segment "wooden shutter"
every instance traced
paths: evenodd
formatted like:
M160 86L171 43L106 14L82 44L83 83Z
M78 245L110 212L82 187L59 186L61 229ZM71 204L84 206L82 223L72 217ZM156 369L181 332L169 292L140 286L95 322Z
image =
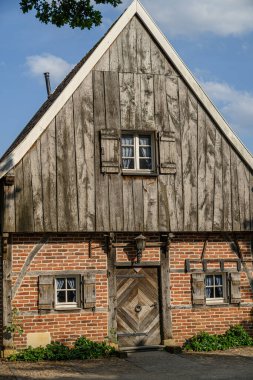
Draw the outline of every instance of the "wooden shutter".
M119 173L120 165L120 138L119 131L115 130L102 130L100 131L101 143L101 169L102 173Z
M54 276L47 275L43 275L39 276L39 301L38 306L39 310L49 310L53 308L54 300Z
M193 273L192 276L192 300L194 305L204 305L205 303L205 274L203 273Z
M236 272L234 273L230 273L230 302L234 304L236 304L240 303L241 299L240 280L240 273Z
M95 275L93 274L85 274L82 279L83 289L82 295L83 297L83 308L92 308L96 306L96 286Z
M160 173L163 174L175 174L176 172L176 147L175 136L175 132L172 131L168 132L165 131L160 134L159 138L159 142L160 164Z

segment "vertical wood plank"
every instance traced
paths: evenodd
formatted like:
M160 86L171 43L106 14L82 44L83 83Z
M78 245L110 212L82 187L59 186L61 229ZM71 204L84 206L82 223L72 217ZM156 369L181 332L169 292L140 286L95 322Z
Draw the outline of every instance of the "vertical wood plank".
M42 181L43 203L44 225L44 232L57 231L57 205L56 182L56 147L55 124L55 118L41 137L41 161Z
M16 231L19 232L23 231L22 226L22 217L23 193L24 189L23 174L23 161L21 160L19 164L15 167L15 207Z
M127 130L138 129L141 123L141 79L140 75L129 73L119 74L120 92L120 101L121 123L121 128Z
M206 185L206 154L207 150L206 147L207 143L206 120L206 115L201 105L198 105L198 231L205 231L206 220L205 217L206 193L207 192Z
M77 181L78 203L79 225L79 231L93 231L95 228L95 181L94 150L94 137L93 114L93 99L92 76L91 72L85 79L73 95L74 113L75 137L76 159Z
M133 181L136 181L130 177L124 177L123 180L123 207L124 227L124 231L134 231L135 229L134 208L133 185Z
M33 232L34 230L33 204L32 189L31 167L30 157L29 153L24 156L23 161L23 165L24 187L23 194L22 217L23 231L29 232Z
M166 87L167 111L169 119L169 129L174 132L175 138L176 160L176 174L168 176L169 193L171 198L171 204L170 208L174 207L173 208L175 215L175 217L171 211L171 229L175 231L182 231L184 227L184 217L183 198L182 175L182 158L181 139L180 118L179 99L179 95L178 78L174 77L166 77Z
M61 231L78 231L78 218L77 195L77 180L76 167L75 144L75 137L73 119L73 101L71 97L58 114L56 118L56 131L57 153L57 197L58 219L58 229Z
M243 161L238 157L237 175L238 175L239 197L240 222L241 230L241 231L250 230L250 201L249 203L250 196L249 191L250 183L249 172Z
M154 81L154 115L156 130L160 132L166 130L164 131L168 131L170 130L169 119L167 102L166 81L165 77L162 75L153 75Z
M137 67L136 60L137 50L136 46L137 42L137 34L136 25L138 21L136 17L133 17L132 19L124 29L122 32L122 37L121 35L122 40L121 44L122 48L123 68L123 70L126 74L127 72L132 73L136 73L137 71Z
M4 186L4 184L3 183L0 187L1 192L0 193L0 213L2 225L2 229L3 233L8 232L15 232L16 225L15 222L15 184L11 186ZM11 170L8 174L9 175L14 175L15 171Z
M232 229L232 201L231 196L232 198L231 185L231 167L230 148L228 142L223 137L222 142L223 164L223 192L224 224L224 231L231 231Z
M216 130L215 153L215 167L214 190L214 202L213 225L213 231L222 231L224 227L223 200L224 195L223 192L223 181L222 158L222 139L220 133Z
M182 175L183 187L184 209L184 230L189 231L197 231L197 105L196 101L191 94L189 94L184 83L180 79L179 84L180 118L182 142L182 165L183 171Z
M155 41L151 38L151 72L154 74L166 75L171 76L176 76L176 73L169 61L166 58L164 54L160 48Z
M169 231L171 230L170 221L170 207L168 195L169 184L168 183L168 175L161 175L159 176L158 185L158 191L159 211L159 230L162 231Z
M153 75L147 74L142 74L141 77L141 128L144 130L151 130L155 128L155 120L154 113L155 115L154 106L154 88Z
M251 226L251 230L253 230L253 173L251 170L250 172L250 190L249 188L250 192L250 212Z
M237 155L235 151L231 147L231 176L232 196L232 213L233 227L233 231L240 231L241 227L240 222L240 214L239 197L239 193L240 189L239 188L237 170L238 164L239 164Z
M96 205L96 231L110 231L109 206L109 187L108 180L109 176L101 174L100 161L100 150L99 131L106 128L105 101L104 81L104 77L102 72L93 72L94 105L94 117L95 139L95 179L96 195L95 199Z
M140 178L136 178L133 182L133 190L134 210L134 220L135 232L139 231L139 232L143 231L144 225L144 208L143 204L144 200L143 193L143 186L142 179Z
M143 179L143 196L144 218L144 230L147 231L157 231L158 229L158 204L157 183L157 179L155 178L150 179L144 178Z
M112 72L105 72L104 75L105 99L105 103L106 125L108 130L114 129L115 130L121 130L120 119L120 105L119 100L120 96L119 83L119 78L118 73ZM108 203L110 218L110 230L115 231L121 231L123 228L123 191L122 178L121 174L113 174L109 176L109 205Z
M151 73L151 38L144 27L138 19L136 19L137 47L137 68L138 72L143 73Z
M41 157L41 152L40 141L38 140L35 145L32 149L30 153L31 164L32 188L33 202L34 224L34 232L40 232L44 231L44 226L43 205L42 182Z
M213 221L214 199L214 180L215 158L215 146L216 132L216 128L211 121L207 115L206 122L206 129L207 133L206 136L207 140L206 145L206 182L205 205L205 231L212 231L213 225Z
M122 38L122 33L121 33L109 48L110 64L110 71L121 72L123 72L123 57Z

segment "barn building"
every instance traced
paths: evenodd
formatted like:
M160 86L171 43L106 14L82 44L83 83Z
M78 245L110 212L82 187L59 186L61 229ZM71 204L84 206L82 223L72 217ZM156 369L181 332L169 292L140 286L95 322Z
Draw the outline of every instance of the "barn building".
M94 48L76 66L42 106L0 160L1 228L1 286L1 346L9 347L12 339L4 333L3 326L10 324L13 309L17 308L25 332L14 340L17 347L42 344L55 340L70 344L81 335L100 342L108 336L122 347L169 344L182 345L185 339L202 330L212 333L223 333L231 325L240 323L251 332L252 326L252 299L253 158L224 120L172 47L139 2L135 0Z

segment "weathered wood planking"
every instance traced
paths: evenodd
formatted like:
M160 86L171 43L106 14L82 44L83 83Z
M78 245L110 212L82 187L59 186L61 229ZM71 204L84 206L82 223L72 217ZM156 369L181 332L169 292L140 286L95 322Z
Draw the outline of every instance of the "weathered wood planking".
M134 178L133 181L133 193L134 213L134 230L137 231L144 231L144 209L143 180L140 178Z
M136 22L136 28L137 50L137 68L138 72L145 73L151 73L151 38L142 24L138 19Z
M123 74L119 73L120 95L120 100L121 128L124 130L131 130L138 129L141 124L141 79L140 75L128 73Z
M23 231L23 219L22 221L23 215L23 207L24 209L23 200L23 193L24 189L23 174L23 161L21 160L19 164L15 167L15 215L16 227L16 231ZM26 207L31 207L31 205L27 205Z
M153 130L155 129L154 108L154 88L153 75L147 74L141 74L141 103L140 101L141 109L141 128L144 130Z
M40 141L37 142L32 149L30 153L31 167L32 192L33 202L34 226L34 231L38 232L42 232L44 229L43 203L42 182L42 177L41 154L41 150Z
M144 230L147 231L155 231L159 230L158 225L158 197L157 184L157 180L156 178L152 178L148 179L143 178L143 199L144 221Z
M214 193L213 195L214 187L214 182L215 160L215 149L216 129L214 125L210 119L207 114L206 121L206 140L207 138L206 145L206 180L205 203L204 207L205 211L205 226L204 230L211 231L213 227L213 221L214 199Z
M239 162L239 160L235 151L231 147L231 176L232 196L232 213L233 231L239 231L241 230L240 219L240 215L239 196L239 190L240 192L238 181L238 175L237 170Z
M99 131L106 128L105 100L104 79L104 73L95 71L93 73L94 108L94 120L95 140L95 181L96 191L95 195L96 219L96 231L110 231L109 204L109 179L108 175L102 175L100 167L100 148Z
M223 207L224 227L224 231L231 231L232 229L232 199L231 178L231 164L230 151L230 147L228 143L223 136L222 141L223 165Z
M57 231L57 214L56 187L57 178L56 167L56 143L55 122L55 118L41 137L40 141L41 143L41 163L42 181L43 203L44 225L44 231Z
M76 166L75 143L75 137L73 117L73 101L71 97L56 117L56 136L57 158L57 193L58 225L58 229L62 231L78 231L78 217L77 194L77 181Z
M170 226L173 231L182 231L184 227L184 221L183 199L182 176L182 159L181 136L180 120L179 99L179 93L178 78L176 77L174 78L166 76L166 92L167 108L167 112L169 119L169 130L174 132L175 140L176 173L175 175L168 175L168 192L170 199L170 220L171 218Z
M253 173L251 170L250 173L250 218L251 226L251 230L253 230Z
M2 224L2 231L5 232L15 232L15 186L4 186L4 184L3 183L1 187L0 185L0 193L1 197L0 204L0 215ZM10 175L14 175L14 170L10 170L12 171L7 174Z
M206 148L207 142L206 119L206 115L201 105L198 105L198 231L205 231L205 221L206 223L205 215L206 195L207 191L206 186L206 153L207 149Z
M222 155L222 138L218 130L216 130L215 153L215 163L214 186L214 192L213 190L214 197L214 201L213 224L213 231L222 231L224 222L223 215L223 200L224 196L223 191L223 178Z
M189 92L184 83L180 79L179 85L180 120L182 141L182 174L183 188L184 210L184 231L197 231L197 103L195 98Z
M95 168L94 157L95 153L94 148L94 138L93 115L93 99L92 76L92 72L89 75L73 95L74 111L75 139L76 159L77 181L78 204L79 224L79 230L94 231L95 229Z
M126 231L135 231L135 221L134 214L135 216L134 206L133 185L133 180L136 180L131 177L123 177L122 190L123 188L123 230Z
M238 159L237 174L238 178L239 194L239 199L240 221L240 225L241 231L248 230L250 230L250 184L249 171L248 169L240 159Z
M106 119L106 125L107 129L120 130L120 119L119 84L119 80L118 73L112 72L105 72L104 75L105 99ZM109 201L108 208L109 206L110 224L110 230L115 231L122 231L124 218L123 217L123 197L122 180L122 176L117 174L115 175L113 174L108 176L109 184Z

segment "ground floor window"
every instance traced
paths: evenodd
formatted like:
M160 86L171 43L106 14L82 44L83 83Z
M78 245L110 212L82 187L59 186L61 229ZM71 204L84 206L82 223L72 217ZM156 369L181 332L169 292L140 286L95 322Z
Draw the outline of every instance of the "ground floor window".
M220 303L224 302L226 286L226 281L223 274L209 274L205 276L205 284L206 302L209 303Z
M79 284L77 280L77 277L72 276L70 277L56 277L55 280L55 304L57 308L57 306L72 307L76 307L77 305L77 301L79 297Z

